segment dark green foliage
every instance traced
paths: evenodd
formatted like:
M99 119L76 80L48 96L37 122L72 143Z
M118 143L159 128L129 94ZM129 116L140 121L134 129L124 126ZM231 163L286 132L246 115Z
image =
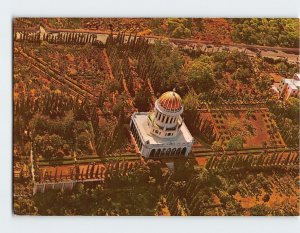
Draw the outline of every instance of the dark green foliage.
M13 207L14 209L14 213L18 215L26 215L30 214L33 215L37 215L38 213L38 209L35 205L35 202L33 200L26 198L18 198L20 199L16 199L15 198Z
M241 69L239 68L233 73L232 78L240 81L244 83L249 83L250 81L251 75L252 75L250 70L248 69L243 69L243 68Z
M184 81L181 76L181 70L184 63L183 56L181 52L177 49L173 49L169 43L161 41L156 41L153 50L153 59L150 63L152 62L155 67L151 68L158 71L155 76L151 77L152 82L156 92L161 93L171 90L176 87L176 91L183 94L186 88Z
M31 99L30 100L30 94L19 100L15 101L14 108L14 117L15 121L14 130L14 140L24 139L24 131L27 130L31 136L31 142L33 142L33 151L39 155L41 155L48 159L57 158L66 155L70 156L71 150L79 149L84 152L91 153L90 142L93 138L92 133L87 133L93 131L88 123L88 105L87 101L80 103L77 100L63 93L53 92L49 92ZM79 147L76 148L77 140L78 135L79 137Z
M284 47L299 47L299 21L297 18L293 19L277 18L250 18L248 19L233 19L229 20L233 23L234 28L232 36L235 41L240 42L251 44L257 44L261 45L274 46L278 45Z
M152 96L150 91L148 87L146 86L142 86L142 88L138 90L136 94L135 95L134 102L134 106L138 108L139 112L145 112L150 111L150 107L152 102Z
M187 83L192 87L193 87L196 92L196 93L207 92L211 91L215 86L214 76L215 76L213 69L211 64L200 57L200 58L194 61L187 67L187 71L186 75L187 79Z
M295 147L299 148L299 100L295 98L291 97L285 103L278 101L270 101L269 104L270 111L274 114L273 116L279 128L281 134L285 142L288 146Z
M266 216L270 214L270 208L264 205L256 205L250 209L250 214L253 216Z
M182 18L170 18L166 20L166 22L168 29L168 34L172 37L177 38L181 38L190 37L191 35L192 19Z
M243 148L244 139L240 136L236 136L232 138L228 141L227 149L230 150L238 150Z

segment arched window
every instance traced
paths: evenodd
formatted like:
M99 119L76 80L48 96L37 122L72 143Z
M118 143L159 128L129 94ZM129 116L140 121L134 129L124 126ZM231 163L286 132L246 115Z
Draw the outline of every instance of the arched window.
M185 146L181 151L181 155L185 155L187 148Z
M175 156L176 152L176 148L173 148L171 152L171 156Z
M166 152L166 156L170 156L171 154L171 148L168 148Z
M165 123L168 123L169 117L169 115L166 119Z
M180 154L181 150L181 148L177 148L176 152L176 156Z
M131 131L133 131L133 123L131 123L130 128Z
M138 133L134 127L133 134L135 139L137 140Z
M175 123L177 118L178 117L174 117L173 123Z
M142 142L138 134L136 136L136 140L139 150L143 149L142 148Z
M159 150L156 150L155 157L159 157L160 153L161 153L161 149L157 149Z
M155 149L152 149L149 156L150 158L154 157L155 153Z
M161 121L164 122L165 117L164 114Z

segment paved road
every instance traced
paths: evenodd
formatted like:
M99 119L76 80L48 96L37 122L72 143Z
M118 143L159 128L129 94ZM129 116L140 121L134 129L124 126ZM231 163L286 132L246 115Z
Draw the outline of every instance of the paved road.
M152 44L157 40L167 39L171 42L176 46L182 46L191 47L199 49L203 51L212 52L225 50L226 51L243 51L250 56L256 56L258 50L260 52L262 57L266 57L276 59L287 59L288 63L299 64L299 49L297 48L275 47L255 45L241 44L235 44L237 43L229 44L214 44L207 41L203 41L195 39L186 39L168 38L160 36L148 35L144 35ZM40 28L41 33L66 33L70 32L77 33L87 33L96 35L98 40L105 43L111 31L96 30L74 29L46 29ZM129 37L130 33L125 33L125 40ZM23 31L19 28L15 28L14 31ZM118 34L117 32L113 32L114 36ZM33 32L35 31L30 30L26 31Z
M260 51L262 57L267 57L275 59L287 59L288 62L296 64L298 62L299 64L299 49L295 48L278 47L262 46L258 45L236 44L237 43L229 44L214 44L207 41L202 41L195 39L186 39L168 38L170 42L178 46L179 45L183 46L185 45L189 47L196 47L209 52L222 51L222 50L233 51L243 51L250 56L256 56L258 50ZM105 43L110 33L109 31L90 30L86 30L80 29L81 30L61 29L47 29L47 32L55 33L64 32L89 33L96 34L99 41ZM155 39L156 40L168 39L166 37L149 35L143 36L149 39L150 43L154 43ZM125 39L127 39L130 34L126 33ZM112 34L116 35L119 33L115 32Z

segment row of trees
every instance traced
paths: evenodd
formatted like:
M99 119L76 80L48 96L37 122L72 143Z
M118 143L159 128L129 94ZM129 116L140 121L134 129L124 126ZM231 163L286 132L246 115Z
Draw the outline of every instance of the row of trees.
M15 99L14 104L14 113L17 115L21 115L27 120L31 118L34 114L38 112L42 114L50 116L52 118L60 118L66 115L67 112L74 109L75 103L79 101L61 92L48 92L39 97L27 95L23 96L23 98L19 98Z
M216 139L216 133L214 129L213 123L210 120L199 117L196 122L198 123L192 127L195 127L193 131L194 131L199 135L201 135L202 139L209 143L213 143Z
M220 157L212 156L210 157L205 165L206 168L210 170L223 171L236 171L248 169L253 169L257 170L273 168L288 168L299 164L299 154L295 151L288 152L275 152L272 154L262 153L258 155L249 154L243 155L238 155L228 156L224 155Z
M71 175L75 178L80 180L82 176L89 179L94 178L103 178L103 182L95 182L77 183L75 189L71 191L59 192L61 191L50 190L42 194L37 194L31 199L26 198L15 200L14 205L14 210L16 214L48 215L141 215L141 216L158 214L164 206L160 199L161 191L160 185L163 180L161 168L162 164L160 162L150 160L146 163L138 162L117 161L104 164L105 168L101 168L96 164L91 164L83 172L79 165L75 165ZM52 177L61 178L61 174L58 170ZM49 173L44 178L49 180Z
M41 33L39 32L17 31L18 32L14 32L14 40L20 42L25 42L23 41L39 43L43 41L45 41L52 44L78 44L76 45L90 44L97 45L103 47L103 43L102 42L97 40L97 36L94 34L81 33L65 32L61 32L53 34L49 33L44 33L41 37Z
M96 151L99 156L103 155L107 155L111 153L113 149L117 147L117 143L123 144L127 142L126 139L129 136L125 134L126 130L124 123L125 116L124 113L124 105L121 103L118 110L115 116L106 114L105 125L101 126L100 127L99 122L104 120L103 115L99 116L99 109L95 107L91 115L91 122L93 127L93 131L95 136L95 147ZM120 140L118 139L123 138Z
M188 210L186 206L186 203L181 198L181 194L183 186L184 188L184 183L182 182L175 182L171 179L169 178L166 182L165 186L164 187L166 195L166 199L168 206L169 211L172 216L184 216L188 215Z
M298 175L296 171L293 175L290 171L278 170L268 170L261 172L244 170L229 174L211 169L199 168L195 169L193 161L175 161L174 170L165 177L162 172L162 167L160 163L149 160L146 164L136 162L132 165L126 162L116 162L107 164L105 172L95 164L90 164L88 169L74 171L73 175L77 175L80 180L81 175L91 178L100 177L107 177L101 185L94 183L78 184L72 192L49 191L43 194L37 194L32 201L24 202L16 201L14 206L17 213L52 215L60 214L66 215L152 215L160 213L163 206L161 195L165 196L168 212L174 216L191 215L197 216L207 215L298 215L298 210L293 202L289 203L289 208L285 203L281 203L271 208L268 203L274 190L288 196L295 195L295 188L298 180L292 178ZM234 195L238 193L243 197L256 199L257 204L245 209ZM21 211L20 205L27 211ZM159 187L163 184L163 190Z
M122 83L124 78L130 94L130 96L134 97L134 105L141 111L148 111L150 107L151 103L151 93L147 82L147 78L144 75L145 71L148 72L148 66L140 66L142 61L149 53L149 42L145 38L141 37L137 37L136 34L133 38L130 36L125 39L125 34L119 34L117 37L109 36L106 43L107 51L109 57L113 72L114 76L118 81ZM121 85L121 91L124 90L123 85Z
M174 86L178 87L177 92L181 93L182 89L186 90L185 84L176 85L180 80L179 73L184 62L182 54L178 50L174 50L170 44L162 41L155 41L155 45L151 45L148 40L142 37L135 38L128 37L126 43L125 36L121 34L116 37L112 37L108 38L106 46L107 46L107 50L115 76L119 80L123 73L127 82L131 95L134 88L130 87L130 82L134 84L140 81L145 88L149 78L156 95L175 88ZM133 67L136 74L131 73ZM134 76L134 80L130 79Z
M285 202L281 203L271 208L268 202L273 198L277 198L272 196L273 192L278 192L287 198L298 194L298 184L297 171L289 170L277 170L274 166L261 172L260 169L248 170L244 167L239 170L235 169L235 171L227 173L220 165L219 170L211 168L203 168L195 170L187 177L178 180L175 169L174 173L170 175L165 184L165 189L168 207L172 215L213 215L235 215L239 216L244 215L264 216L269 215L298 215L299 212L297 203L290 203L288 209ZM282 159L281 164L295 164L295 153L286 159L279 155L272 156L275 160ZM239 196L250 199L258 203L248 208L242 207L243 199L236 198ZM239 158L234 162L240 166L246 162ZM260 167L265 167L272 162L265 161ZM255 160L257 161L263 159L259 155ZM297 165L299 162L299 156L297 153ZM215 163L212 159L209 164ZM266 157L269 161L271 157Z
M156 164L155 162L150 162L150 166L144 164L139 161L117 161L115 162L111 161L103 164L98 164L94 162L90 163L86 166L82 166L76 163L71 170L70 168L69 174L63 175L61 170L56 166L54 174L46 170L40 169L38 174L37 181L47 182L48 181L58 181L67 179L76 180L81 180L98 179L104 187L116 188L120 188L135 184L139 184L143 185L147 183L150 179L150 175L154 175L160 182L161 178L162 180L161 173L159 177L155 171L160 169L160 164Z

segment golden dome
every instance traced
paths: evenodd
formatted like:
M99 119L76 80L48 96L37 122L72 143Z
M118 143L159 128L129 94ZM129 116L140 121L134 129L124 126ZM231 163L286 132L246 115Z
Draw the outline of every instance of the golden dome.
M168 111L178 111L182 109L182 100L180 96L173 90L174 91L169 91L162 94L158 101L161 107Z

